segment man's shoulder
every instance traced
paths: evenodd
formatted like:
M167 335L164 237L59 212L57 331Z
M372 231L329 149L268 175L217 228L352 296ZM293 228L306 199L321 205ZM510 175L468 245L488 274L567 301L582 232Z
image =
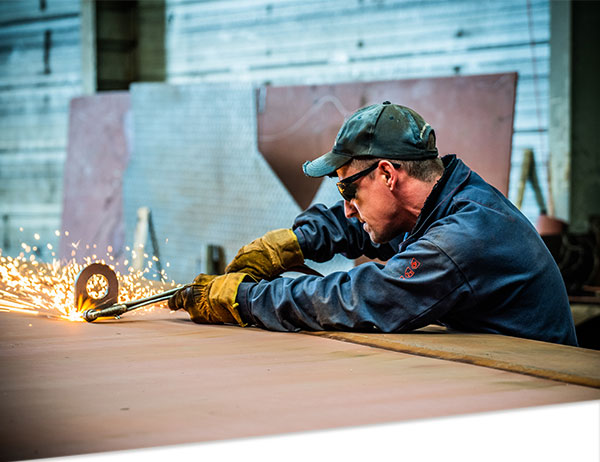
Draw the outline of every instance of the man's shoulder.
M429 240L450 253L460 252L463 257L468 259L473 250L488 253L484 250L488 243L494 242L510 251L514 249L513 236L518 235L523 240L532 240L537 242L539 236L531 222L507 199L497 190L481 180L474 182L469 181L464 187L452 194L443 210L430 220L427 227L420 237Z
M477 219L482 215L487 215L501 222L507 220L511 222L515 220L525 223L530 223L527 219L515 205L497 189L486 182L473 172L472 178L459 190L454 192L449 201L451 206L447 210L448 214L457 213L462 213L466 214L465 218Z

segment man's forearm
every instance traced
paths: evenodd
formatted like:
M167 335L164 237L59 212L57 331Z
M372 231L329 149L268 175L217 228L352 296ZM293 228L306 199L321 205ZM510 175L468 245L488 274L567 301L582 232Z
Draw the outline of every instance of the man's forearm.
M454 307L458 300L468 289L459 273L453 270L451 261L441 261L430 252L435 264L424 266L420 272L416 268L411 278L406 278L406 267L410 268L411 257L399 257L384 266L373 263L364 264L347 272L336 272L324 277L302 276L295 279L280 278L273 281L254 284L241 283L237 299L241 315L250 324L276 331L315 330L327 330L401 332L409 331L426 325L437 320ZM424 251L418 258L425 264L427 256ZM428 266L436 269L427 271Z

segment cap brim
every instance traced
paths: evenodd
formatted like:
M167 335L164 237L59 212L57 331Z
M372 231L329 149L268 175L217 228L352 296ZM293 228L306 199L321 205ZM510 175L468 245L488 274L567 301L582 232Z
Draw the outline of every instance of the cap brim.
M305 162L302 167L304 174L310 177L321 177L331 175L338 169L353 159L350 156L339 154L333 152L329 152L314 160Z

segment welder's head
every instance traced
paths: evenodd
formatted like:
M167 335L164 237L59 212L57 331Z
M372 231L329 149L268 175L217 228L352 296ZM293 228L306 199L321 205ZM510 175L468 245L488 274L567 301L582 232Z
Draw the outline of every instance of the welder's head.
M339 131L332 150L312 161L304 162L303 169L305 175L313 177L334 176L337 169L355 159L384 158L392 160L422 160L436 158L438 154L434 130L419 114L410 108L385 101L381 104L370 105L357 111L346 120Z

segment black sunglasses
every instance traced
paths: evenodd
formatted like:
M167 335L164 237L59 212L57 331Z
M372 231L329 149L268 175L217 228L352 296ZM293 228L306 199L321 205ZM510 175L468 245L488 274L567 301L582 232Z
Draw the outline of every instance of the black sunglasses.
M337 188L344 200L348 201L348 202L355 198L358 187L354 182L377 168L380 162L376 162L364 170L358 172L355 174L343 179L336 183ZM400 167L400 165L395 164L391 164L396 168Z

